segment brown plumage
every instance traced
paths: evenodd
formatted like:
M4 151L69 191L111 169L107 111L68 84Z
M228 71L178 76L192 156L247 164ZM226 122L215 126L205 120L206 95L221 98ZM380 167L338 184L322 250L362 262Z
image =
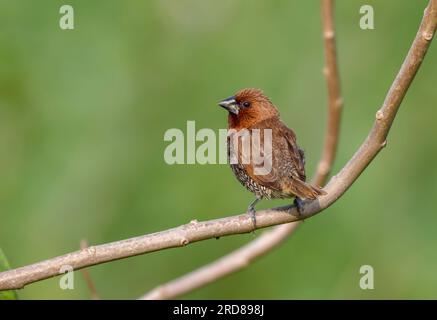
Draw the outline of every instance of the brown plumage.
M304 151L297 146L295 133L280 120L279 113L268 97L263 94L261 90L255 89L244 89L239 91L233 96L222 101L218 104L229 111L228 124L229 129L233 129L228 138L228 156L235 152L236 163L231 163L232 170L237 178L245 187L256 195L256 200L249 206L248 210L255 224L255 213L254 206L260 199L285 198L296 198L295 203L299 210L300 199L314 199L326 193L319 188L306 183ZM254 144L251 145L252 155L245 158L244 149L241 141L237 144L233 143L234 135L240 133L244 128L252 136L255 128L260 130L260 140L259 147L263 157L264 143L265 129L271 129L272 136L271 169L267 174L255 174L255 167L261 165L253 159ZM267 163L263 162L261 166Z

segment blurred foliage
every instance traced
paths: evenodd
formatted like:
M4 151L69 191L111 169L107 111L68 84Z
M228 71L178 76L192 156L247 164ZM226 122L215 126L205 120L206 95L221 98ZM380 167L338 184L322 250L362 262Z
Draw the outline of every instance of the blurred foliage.
M12 290L8 290L10 291L0 291L0 300L15 300L18 298L16 292ZM5 271L10 269L10 267L7 259L4 253L0 247L0 272Z
M299 144L306 150L308 177L313 172L321 151L326 118L326 88L322 73L323 59L319 1L203 0L96 1L70 0L75 10L75 29L67 32L59 28L59 9L63 1L0 0L0 245L7 253L13 268L78 249L80 240L85 237L92 245L171 228L194 219L205 220L243 212L253 196L240 186L226 165L168 165L163 161L164 133L169 128L185 128L187 120L195 120L197 128L226 128L226 115L216 102L243 87L261 87L279 108L284 121L297 132ZM437 94L437 48L434 42L400 110L389 137L388 145L344 196L325 212L305 222L289 241L245 270L185 296L193 299L248 298L288 299L297 298L331 299L352 298L437 298L436 212L434 200L437 196L436 144ZM333 173L341 168L364 139L414 37L427 1L370 0L352 1L338 0L336 10L339 59L345 105L338 155ZM254 239L251 234L201 242L183 248L153 253L93 267L90 271L102 298L135 298L153 287L209 262ZM21 299L88 299L90 294L80 273L75 273L75 290L60 290L59 277L33 284L18 292ZM359 29L359 7L369 3L375 8L375 31ZM364 291L359 288L359 267L366 264L373 265L375 272L375 289ZM285 203L281 201L263 201L259 209Z

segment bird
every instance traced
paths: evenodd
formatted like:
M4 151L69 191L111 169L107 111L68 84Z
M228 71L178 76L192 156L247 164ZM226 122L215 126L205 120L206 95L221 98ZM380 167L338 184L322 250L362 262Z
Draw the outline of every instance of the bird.
M279 111L261 89L247 88L238 91L232 96L220 101L218 105L228 111L228 136L227 143L228 161L235 176L240 183L255 195L255 200L249 204L247 212L251 217L254 229L256 229L256 213L255 206L261 199L281 199L294 198L294 204L300 214L302 207L302 200L307 199L315 199L327 192L306 182L304 151L298 146L295 133L280 118ZM257 173L256 169L261 165L259 159L254 159L253 155L256 150L260 153L259 158L266 155L266 139L269 135L265 129L271 129L270 156L263 160L263 165L270 161L270 167L268 172ZM244 147L241 131L251 137L251 150ZM255 149L253 137L257 129L259 137L259 146ZM252 150L252 158L248 153Z

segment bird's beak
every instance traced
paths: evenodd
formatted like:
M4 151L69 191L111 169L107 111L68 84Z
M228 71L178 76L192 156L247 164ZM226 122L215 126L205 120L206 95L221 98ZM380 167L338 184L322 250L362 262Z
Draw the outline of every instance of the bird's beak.
M220 106L226 109L230 112L236 115L238 115L240 109L236 100L234 96L232 96L219 102L219 106Z

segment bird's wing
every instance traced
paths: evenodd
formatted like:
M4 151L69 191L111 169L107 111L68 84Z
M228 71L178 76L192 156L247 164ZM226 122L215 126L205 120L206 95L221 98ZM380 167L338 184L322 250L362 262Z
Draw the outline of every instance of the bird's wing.
M305 159L303 150L298 147L296 142L296 138L294 132L281 122L282 131L287 142L288 148L290 153L291 165L291 180L285 181L282 187L283 191L287 191L301 198L306 199L314 199L321 195L326 194L326 192L319 188L311 185L305 182L306 178L304 166L305 166Z
M273 190L278 190L286 194L295 195L303 199L314 199L326 192L305 182L306 178L304 169L305 161L303 150L298 147L296 141L296 137L293 131L280 121L272 128L275 132L274 136L277 140L275 143L277 149L273 150L272 155L277 157L281 157L282 160L276 159L275 166L268 164L269 158L265 153L269 151L269 146L265 146L269 139L262 138L261 149L256 143L252 143L252 155L258 151L265 160L260 166L268 169L266 174L257 173L256 166L252 163L244 165L246 171L252 179L259 184ZM278 172L278 170L285 170L287 178L284 177L284 172ZM287 163L277 163L285 160ZM287 155L280 154L288 151Z
M296 141L296 137L293 131L280 121L282 131L286 140L290 154L291 163L292 167L292 176L302 181L306 181L305 168L305 158L304 151L298 147Z
M273 137L277 141L268 141L262 129L260 131L260 143L251 143L251 153L252 158L250 162L242 164L249 176L257 183L273 190L283 190L282 178L284 174L277 171L285 168L277 164L273 165L274 157L279 157L278 152L288 152L286 159L291 162L288 165L288 171L292 180L298 180L304 182L306 177L304 167L305 163L303 150L297 147L295 133L279 120L274 123L265 123L260 128L272 128ZM245 148L238 148L239 158L244 158L242 150ZM259 155L262 161L254 162L254 155ZM273 150L273 145L266 145L272 142L276 148L280 147L280 150ZM253 130L250 131L253 135ZM267 153L271 151L270 155Z

